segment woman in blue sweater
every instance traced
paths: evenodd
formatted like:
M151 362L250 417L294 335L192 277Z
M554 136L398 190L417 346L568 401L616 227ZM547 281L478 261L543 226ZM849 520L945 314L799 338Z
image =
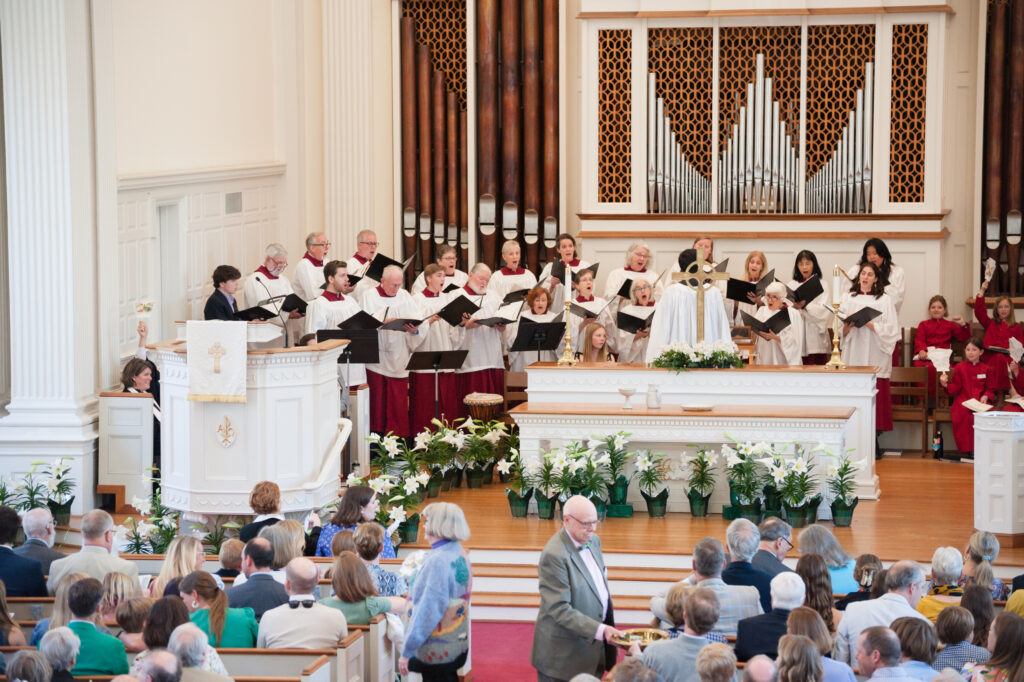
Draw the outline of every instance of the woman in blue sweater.
M468 539L470 531L462 510L455 504L440 502L428 505L422 512L424 538L432 545L416 574L411 578L406 638L399 664L403 676L411 670L422 674L424 682L455 682L458 678L457 671L467 661L469 626L468 609L471 591L471 565L466 551L460 543Z

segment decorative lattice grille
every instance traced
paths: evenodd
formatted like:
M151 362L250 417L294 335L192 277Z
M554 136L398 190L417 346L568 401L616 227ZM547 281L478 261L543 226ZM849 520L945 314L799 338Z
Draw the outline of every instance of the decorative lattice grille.
M648 36L648 70L656 74L656 93L665 100L665 114L671 118L674 130L685 151L688 160L707 180L711 178L712 75L713 30L709 27L652 28Z
M434 68L444 71L447 90L456 92L460 110L466 110L466 47L467 41L466 4L465 0L403 0L402 7L404 16L415 18L416 36L417 42L430 47Z
M755 80L755 60L757 54L765 54L765 76L772 78L772 98L780 103L780 116L793 140L797 140L799 132L800 74L800 26L745 26L741 27L723 27L720 32L719 57L719 144L724 148L737 118L739 105L745 103L747 84Z
M808 27L807 78L806 177L812 178L829 159L848 123L849 112L856 108L856 91L864 87L864 65L874 59L875 41L875 26L871 24L857 25L814 25Z
M631 199L631 30L627 29L599 30L598 43L598 122L599 126L598 183L598 198L601 203L628 203Z
M892 203L922 202L924 198L927 52L928 24L898 24L893 26L892 47L892 73L889 198Z

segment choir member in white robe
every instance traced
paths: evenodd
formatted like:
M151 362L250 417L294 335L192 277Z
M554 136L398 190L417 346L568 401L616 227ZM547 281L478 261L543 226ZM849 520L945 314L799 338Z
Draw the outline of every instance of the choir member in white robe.
M697 342L697 293L682 282L676 282L669 286L655 310L645 362L650 363L660 355L664 347L672 343L685 343L694 346ZM707 284L704 288L704 340L708 342L731 341L730 326L721 292L716 288ZM685 271L696 259L696 251L688 248L679 255L680 272Z
M455 247L448 244L442 244L435 248L436 264L442 267L445 274L445 279L441 291L453 284L458 287L464 287L468 279L468 274L456 268L457 256ZM425 269L415 280L410 290L413 295L421 293L426 288Z
M570 272L575 273L584 268L589 267L590 263L578 257L576 241L573 236L567 233L559 234L556 240L559 259L563 264L570 267ZM548 262L540 273L539 281L547 286L552 296L552 310L560 310L564 306L565 296L564 284L556 277L552 277L553 262ZM573 285L573 290L579 285Z
M880 272L877 266L869 262L860 267L857 281L850 292L843 294L839 311L841 319L866 307L879 310L882 314L858 329L851 323L844 323L842 331L842 361L851 366L874 366L878 368L876 376L876 431L890 431L893 427L890 382L893 351L901 335L898 318L892 298L884 291Z
M609 330L614 327L613 306L605 299L594 295L595 282L593 272L588 270L581 272L577 285L577 292L574 302L592 314L581 316L575 314L570 311L569 320L572 349L573 353L579 353L582 348L585 329L590 323L598 322ZM564 310L564 303L562 307L552 306L552 310Z
M618 356L618 362L641 363L645 362L650 336L650 327L634 333L621 330L616 326L609 329L609 337L615 341L613 347ZM631 304L622 308L620 312L642 319L649 317L655 311L655 302L652 295L652 287L644 280L636 279L631 286Z
M264 264L246 278L242 288L243 304L238 306L240 310L256 306L262 301L275 297L286 296L294 292L291 282L283 273L288 263L288 255L286 250L281 244L273 243L266 248ZM297 343L302 333L302 314L295 310L284 314L287 326L289 345ZM250 348L266 349L284 345L284 338L263 344L250 344ZM283 297L262 307L277 314L283 302ZM268 321L281 327L280 317L273 317Z
M878 238L870 238L864 244L860 261L846 272L855 278L861 267L865 262L873 263L879 270L882 280L885 284L885 292L891 299L898 315L902 307L906 292L905 273L902 267L893 263L891 253L884 241Z
M833 302L829 294L830 284L826 282L814 253L808 250L802 250L797 255L794 266L793 279L787 286L794 291L813 277L818 277L821 281L823 291L812 301L791 303L790 307L803 312L804 330L804 340L803 365L825 365L830 356L832 346L828 331L832 321L832 314L826 306Z
M353 298L345 296L342 292L348 285L346 265L344 261L333 260L326 263L324 267L324 276L326 287L320 295L307 304L304 334L314 334L320 330L337 330L339 324L359 312L360 308ZM347 387L358 386L366 383L365 365L361 363L338 363L339 379L342 385Z
M378 331L379 363L367 364L367 380L370 390L370 431L381 434L390 432L399 437L410 437L409 383L407 365L410 355L425 341L429 327L429 322L425 322L417 327L407 323L404 331ZM379 286L364 293L362 304L364 310L385 324L399 318L419 319L420 307L408 292L402 289L403 273L400 267L391 265L384 269Z
M756 365L802 365L803 339L804 335L802 315L799 311L787 307L785 302L786 290L785 286L779 282L774 282L767 287L765 296L766 304L756 311L755 317L762 322L773 316L783 309L787 311L790 321L790 325L777 334L773 332L762 332L757 334L756 345Z
M765 255L760 251L753 251L748 254L744 266L744 280L751 283L757 283L766 272L767 264ZM744 302L731 300L727 302L731 307L733 325L742 326L742 312L751 315L755 315L758 309L764 306L764 299L751 294L751 300Z
M431 263L423 271L426 287L412 297L420 308L420 318L429 318L430 323L425 332L425 339L417 351L453 351L459 348L466 329L462 326L453 326L438 317L437 313L458 293L443 294L443 290L447 284L447 277L443 266ZM429 427L431 421L435 416L435 379L433 371L415 371L410 372L410 392L411 432L416 434ZM437 375L438 415L440 419L451 421L458 417L459 407L454 370L440 370Z
M371 230L361 230L357 236L357 251L347 262L349 275L363 278L356 285L343 293L353 296L361 304L363 294L377 287L379 283L364 277L365 274L376 255L379 243L376 233Z
M550 309L551 301L551 293L546 289L539 286L533 288L526 297L524 310L514 324L507 325L504 336L509 362L509 371L518 372L523 371L527 365L537 362L557 362L559 355L554 351L542 351L538 354L537 350L519 351L512 351L511 349L519 332L520 322L523 318L539 323L552 323L561 311Z
M696 250L703 250L704 260L712 265L713 268L717 268L720 264L714 260L713 251L713 239L710 235L704 234L696 237L693 242L692 247ZM721 293L724 299L727 293L727 280L716 280L714 283ZM673 263L670 274L672 274L680 272L678 263Z
M322 233L310 233L306 238L306 251L302 258L296 266L294 273L294 285L295 293L307 302L316 299L322 291L321 286L324 282L323 268L329 245L326 235Z
M487 285L487 293L497 296L499 302L510 292L524 289L528 290L536 286L537 280L534 274L520 266L521 256L521 251L518 241L510 240L503 244L501 254L504 265L501 269L491 275Z
M616 296L624 281L639 278L647 280L655 287L655 297L660 298L665 287L665 282L660 280L658 274L647 267L650 262L650 249L644 241L636 241L629 246L626 255L625 267L609 271L606 281L604 293L604 298L611 300ZM628 304L626 299L619 297L613 301L612 307L616 309Z
M466 329L460 349L470 351L462 367L456 371L457 394L459 403L459 417L468 417L468 410L463 402L466 395L476 392L502 395L504 389L503 326L489 327L477 324L475 320L494 316L501 304L501 297L487 293L488 282L492 275L487 264L479 263L469 272L469 281L459 294L468 298L482 308L463 324Z

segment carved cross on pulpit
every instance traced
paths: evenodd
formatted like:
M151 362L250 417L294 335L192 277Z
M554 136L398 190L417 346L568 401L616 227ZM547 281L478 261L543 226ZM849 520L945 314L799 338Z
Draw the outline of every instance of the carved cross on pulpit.
M698 256L696 260L688 266L685 272L673 273L672 277L673 281L680 281L686 286L694 290L696 295L697 343L702 342L704 338L704 299L706 287L713 286L714 280L729 280L729 273L716 271L713 264L706 261L703 254L703 249L697 249Z
M209 355L213 356L214 368L214 373L216 374L220 373L220 360L223 355L227 354L227 351L223 348L219 342L215 342L212 347L208 351Z

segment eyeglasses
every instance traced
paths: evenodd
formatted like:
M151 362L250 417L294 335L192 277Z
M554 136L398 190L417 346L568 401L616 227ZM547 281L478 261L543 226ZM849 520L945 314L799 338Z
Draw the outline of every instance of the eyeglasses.
M788 545L790 549L794 549L795 545L792 543L790 539L786 537L784 537L780 538Z
M308 600L294 601L290 601L288 606L292 609L297 609L300 604L301 604L303 608L312 608L315 602L314 600L306 599Z
M315 243L311 246L322 247L327 247L331 246L331 242L326 242L324 243Z
M567 515L566 518L570 518L585 528L595 528L599 525L599 520L587 521L583 521L571 515Z
M372 242L362 241L364 242L360 242L360 244L363 244L369 246L376 247L380 244L377 242Z

